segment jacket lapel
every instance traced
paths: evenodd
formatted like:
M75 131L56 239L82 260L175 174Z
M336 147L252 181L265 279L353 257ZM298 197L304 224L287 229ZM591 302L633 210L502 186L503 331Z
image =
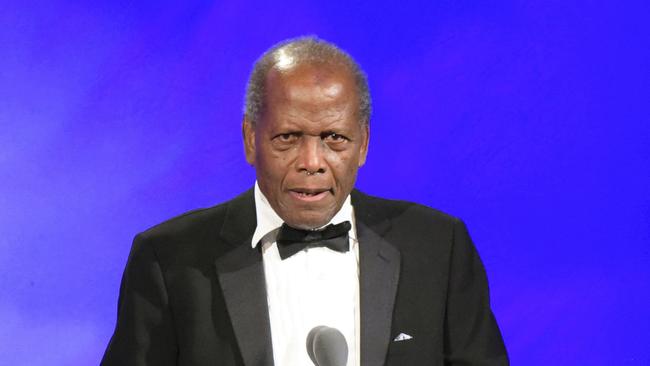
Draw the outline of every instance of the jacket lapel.
M250 190L231 201L221 232L221 237L234 246L230 251L216 260L217 273L238 345L245 365L250 366L266 366L273 365L273 358L269 317L262 255L260 251L251 247L250 242L256 225L254 200L252 190Z
M390 340L391 326L394 303L398 285L400 268L400 254L397 248L381 237L390 227L390 222L379 214L376 207L371 207L366 196L357 191L353 191L352 197L357 224L357 233L359 241L360 271L361 362L362 366L384 365Z

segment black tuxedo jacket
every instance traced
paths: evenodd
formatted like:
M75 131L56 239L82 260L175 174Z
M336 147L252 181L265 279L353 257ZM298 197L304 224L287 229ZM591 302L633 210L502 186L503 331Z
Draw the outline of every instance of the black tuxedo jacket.
M273 366L272 348L262 255L250 242L256 226L254 197L252 189L232 200L211 208L189 212L136 235L121 285L116 329L102 361L104 366L224 365ZM501 336L489 305L488 286L483 266L462 221L423 206L407 202L386 200L368 196L354 190L352 196L357 225L360 259L361 362L363 366L396 365L508 365L508 360ZM393 341L400 333L411 335L411 340Z

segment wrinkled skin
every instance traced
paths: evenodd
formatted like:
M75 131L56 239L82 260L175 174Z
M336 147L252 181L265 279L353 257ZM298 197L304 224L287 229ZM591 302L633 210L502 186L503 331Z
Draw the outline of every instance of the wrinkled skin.
M354 80L347 69L339 66L304 64L283 70L271 69L266 78L266 98L260 119L255 126L245 117L243 125L244 142L247 161L255 167L259 187L277 214L290 226L303 229L311 229L325 226L338 211L354 186L358 169L365 163L369 138L367 123L361 123L358 114L358 101Z

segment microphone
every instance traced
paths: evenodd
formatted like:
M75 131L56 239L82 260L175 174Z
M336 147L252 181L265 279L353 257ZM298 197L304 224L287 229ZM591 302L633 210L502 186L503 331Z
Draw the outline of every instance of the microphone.
M310 331L307 337L306 345L308 354L315 366L346 366L348 354L348 347L344 336L338 329L325 326L317 326Z

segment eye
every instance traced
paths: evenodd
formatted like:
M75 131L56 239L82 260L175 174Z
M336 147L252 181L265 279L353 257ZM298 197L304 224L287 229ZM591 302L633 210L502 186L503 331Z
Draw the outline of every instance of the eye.
M344 142L349 140L348 138L340 134L334 133L335 132L330 132L325 134L324 133L323 139L329 142L339 143Z
M295 136L294 134L290 133L285 133L277 136L278 139L284 142L291 141Z
M300 135L299 133L293 132L288 132L286 133L281 133L274 136L272 140L275 146L279 148L284 148L289 147L295 143L298 139Z

